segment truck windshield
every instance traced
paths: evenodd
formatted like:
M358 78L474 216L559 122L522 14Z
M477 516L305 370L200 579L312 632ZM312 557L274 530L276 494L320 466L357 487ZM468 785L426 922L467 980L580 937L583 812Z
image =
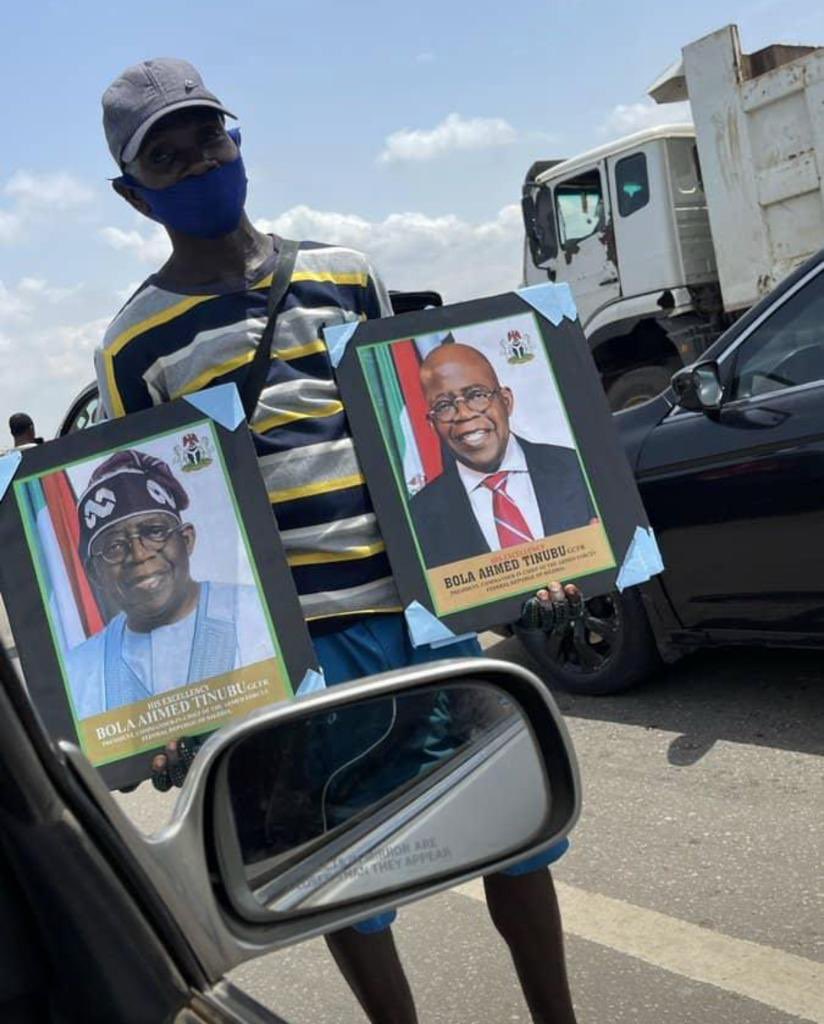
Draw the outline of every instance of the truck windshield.
M603 194L600 173L596 168L556 185L555 192L560 238L562 244L577 242L603 230L605 225Z

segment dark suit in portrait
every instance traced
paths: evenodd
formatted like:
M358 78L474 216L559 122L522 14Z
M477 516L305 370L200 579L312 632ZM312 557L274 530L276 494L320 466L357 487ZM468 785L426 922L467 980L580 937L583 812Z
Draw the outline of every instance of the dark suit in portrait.
M410 499L410 512L426 566L430 568L490 552L490 547L477 520L455 462L450 460L442 474L419 491ZM596 515L575 449L555 445L537 444L517 438L526 458L527 467L539 508L545 537L587 525Z

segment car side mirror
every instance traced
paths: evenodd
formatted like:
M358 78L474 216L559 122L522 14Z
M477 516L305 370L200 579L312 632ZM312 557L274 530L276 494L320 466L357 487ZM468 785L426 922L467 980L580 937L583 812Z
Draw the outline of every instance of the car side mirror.
M677 403L681 408L691 411L709 413L718 412L722 405L724 390L720 377L718 365L715 361L707 361L683 368L673 375L671 382Z
M295 922L329 911L345 912L356 903L377 905L399 892L456 878L486 862L505 860L557 832L563 800L551 791L541 753L525 713L502 687L468 672L462 679L360 698L332 710L321 708L269 725L239 740L221 761L215 780L214 841L225 891L238 913L248 921Z
M474 658L433 663L338 686L257 712L216 732L196 756L167 828L148 839L138 833L104 791L101 780L78 751L62 746L108 813L173 915L188 923L187 936L204 963L220 973L252 957L348 925L479 876L489 874L550 849L571 830L581 808L577 762L564 723L547 688L533 673L510 663Z

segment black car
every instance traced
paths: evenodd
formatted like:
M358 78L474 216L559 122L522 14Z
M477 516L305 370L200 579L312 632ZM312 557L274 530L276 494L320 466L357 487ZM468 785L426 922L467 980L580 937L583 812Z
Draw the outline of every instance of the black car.
M589 602L589 620L540 653L544 674L561 687L581 693L607 693L626 689L657 665L698 647L735 644L824 648L824 255L822 251L792 274L729 329L696 363L677 372L667 393L614 417L663 556L666 571L642 587Z

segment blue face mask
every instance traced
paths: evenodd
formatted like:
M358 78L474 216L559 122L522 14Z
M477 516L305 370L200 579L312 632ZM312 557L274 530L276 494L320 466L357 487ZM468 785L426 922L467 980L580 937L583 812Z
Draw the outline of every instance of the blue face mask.
M151 189L140 184L126 173L118 180L141 196L151 208L149 215L152 219L180 233L200 238L213 239L227 235L238 227L243 212L247 189L247 180L242 158L239 154L236 160L203 174L189 176L175 184L162 189ZM227 132L239 147L241 134L237 128Z

